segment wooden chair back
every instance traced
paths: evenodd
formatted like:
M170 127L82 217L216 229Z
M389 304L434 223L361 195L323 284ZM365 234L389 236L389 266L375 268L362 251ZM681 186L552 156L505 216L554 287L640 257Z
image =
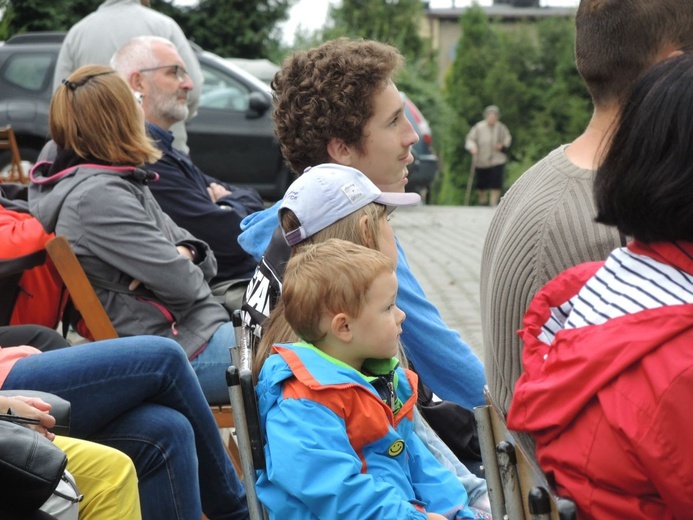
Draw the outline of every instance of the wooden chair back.
M7 176L2 178L2 181L11 182L17 182L25 184L29 183L28 171L25 175L21 162L21 159L14 132L11 126L8 125L0 128L0 150L6 149L10 151L11 155L10 169Z

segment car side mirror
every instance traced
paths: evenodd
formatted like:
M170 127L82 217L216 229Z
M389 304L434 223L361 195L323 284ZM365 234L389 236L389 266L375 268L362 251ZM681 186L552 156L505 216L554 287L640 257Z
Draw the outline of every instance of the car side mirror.
M246 118L251 119L258 118L265 114L271 107L271 102L261 92L250 92L248 100L248 109L246 113Z

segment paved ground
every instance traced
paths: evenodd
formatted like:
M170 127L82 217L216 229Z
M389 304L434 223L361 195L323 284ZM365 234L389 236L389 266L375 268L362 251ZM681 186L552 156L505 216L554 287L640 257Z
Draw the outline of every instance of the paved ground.
M483 361L483 349L480 316L479 289L479 272L483 244L494 210L487 207L418 206L410 208L400 208L394 213L391 222L407 256L410 266L431 302L438 308L445 322L457 331Z

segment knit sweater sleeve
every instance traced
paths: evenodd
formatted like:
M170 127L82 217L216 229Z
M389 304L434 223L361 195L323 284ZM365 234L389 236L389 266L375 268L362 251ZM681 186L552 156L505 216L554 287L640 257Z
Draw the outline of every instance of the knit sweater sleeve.
M618 230L594 223L595 210L592 194L593 171L578 168L568 161L562 146L524 173L503 198L493 218L486 239L482 256L480 299L486 373L490 392L506 413L509 406L516 380L522 372L521 355L522 346L517 333L522 324L522 318L532 298L544 284L569 267L588 261L604 260L612 250L621 245Z

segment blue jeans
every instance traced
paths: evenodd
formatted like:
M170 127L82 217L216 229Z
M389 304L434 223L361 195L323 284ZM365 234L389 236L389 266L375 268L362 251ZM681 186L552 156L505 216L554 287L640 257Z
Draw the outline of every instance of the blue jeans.
M231 362L229 348L236 345L233 322L226 322L217 329L208 342L204 350L190 362L197 376L208 404L229 404L230 400L228 389L225 378L225 373Z
M20 359L11 370L2 388L42 390L56 394L70 401L72 406L71 435L106 444L122 451L131 457L137 470L143 519L200 519L202 510L211 519L248 519L245 491L226 453L213 416L195 375L181 347L172 340L151 336L139 336L92 343L43 353Z

